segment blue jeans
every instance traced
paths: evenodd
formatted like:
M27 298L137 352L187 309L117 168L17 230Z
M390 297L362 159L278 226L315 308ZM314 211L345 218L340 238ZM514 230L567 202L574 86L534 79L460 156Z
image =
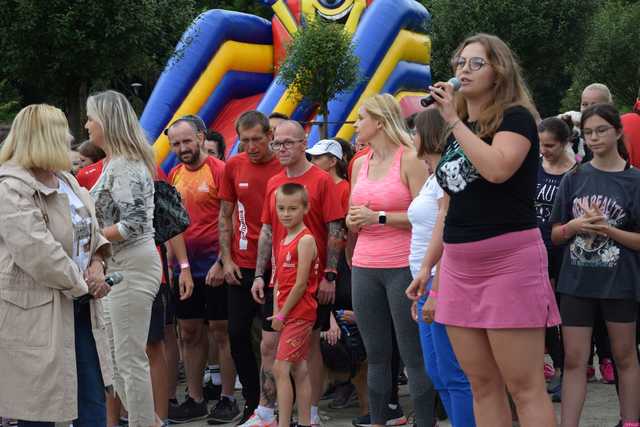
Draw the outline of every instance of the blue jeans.
M93 337L90 316L90 305L74 303L76 364L78 385L78 419L73 421L74 427L84 427L107 426L106 414L105 391L95 341ZM18 427L54 427L55 423L51 422L19 421Z
M75 329L76 361L78 381L78 418L73 423L74 427L106 426L107 422L106 414L105 391L96 345L92 332L92 328L90 316L90 304L76 304L74 305L75 313Z
M451 345L444 325L434 322L428 324L422 320L421 312L427 298L423 296L419 301L417 306L418 312L420 338L422 347L425 367L444 405L453 427L476 427L473 410L473 399L470 385L466 376L460 367ZM428 290L431 286L431 281L427 285Z

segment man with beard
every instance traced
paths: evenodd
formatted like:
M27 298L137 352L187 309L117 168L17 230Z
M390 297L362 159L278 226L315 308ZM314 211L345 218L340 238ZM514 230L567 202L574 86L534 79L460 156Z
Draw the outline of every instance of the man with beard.
M220 209L219 190L224 171L224 163L206 153L203 148L206 130L204 122L198 116L184 116L173 123L166 132L173 150L181 163L170 172L169 179L180 193L191 222L184 234L188 255L189 263L173 264L174 277L183 269L191 269L194 285L192 297L182 301L176 299L176 315L178 319L184 348L183 356L188 386L188 396L181 405L169 409L169 419L176 424L207 418L207 406L203 394L202 374L205 366L208 344L205 319L213 330L218 349L223 385L220 400L208 417L218 423L229 423L238 418L240 412L233 396L234 391L235 369L231 356L227 331L227 287L215 278L223 273L219 262L218 217Z

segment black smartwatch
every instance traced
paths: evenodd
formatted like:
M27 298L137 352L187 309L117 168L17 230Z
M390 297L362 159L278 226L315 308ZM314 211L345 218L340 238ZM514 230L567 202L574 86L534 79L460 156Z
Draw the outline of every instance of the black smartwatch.
M386 212L384 211L379 211L378 216L378 223L381 224L386 224L387 220Z
M325 279L330 282L334 282L335 281L337 277L337 273L332 271L325 271L324 276Z

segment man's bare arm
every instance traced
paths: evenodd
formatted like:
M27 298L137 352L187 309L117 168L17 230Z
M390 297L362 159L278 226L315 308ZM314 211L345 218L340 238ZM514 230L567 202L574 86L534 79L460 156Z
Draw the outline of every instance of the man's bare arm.
M260 232L258 244L258 251L256 263L256 267L255 276L262 276L266 270L267 266L271 259L272 251L272 229L271 225L267 224L263 224Z
M221 258L225 264L231 259L231 252L230 250L232 238L232 229L234 205L230 202L222 200L221 203L219 215L219 241Z

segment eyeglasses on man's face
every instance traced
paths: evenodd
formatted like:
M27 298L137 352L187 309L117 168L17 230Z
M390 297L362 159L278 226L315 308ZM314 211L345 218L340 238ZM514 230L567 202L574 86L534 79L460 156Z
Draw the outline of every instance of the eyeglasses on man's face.
M286 150L293 148L293 146L297 143L303 142L305 140L303 139L286 139L281 141L279 140L275 140L271 142L270 146L273 151L278 151L282 149L283 148L288 149Z

